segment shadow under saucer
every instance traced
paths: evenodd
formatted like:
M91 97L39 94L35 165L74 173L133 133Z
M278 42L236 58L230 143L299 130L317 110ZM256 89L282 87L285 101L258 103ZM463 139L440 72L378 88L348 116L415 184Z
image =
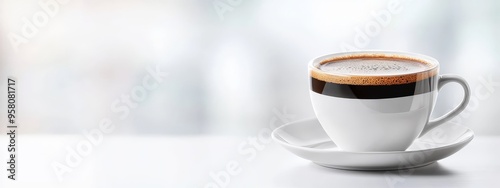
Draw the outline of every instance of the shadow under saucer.
M406 168L391 170L374 170L370 171L360 170L351 170L331 168L325 168L322 166L311 162L308 166L316 169L322 171L329 171L327 172L338 171L343 173L352 174L384 174L388 172L398 174L403 174L407 176L451 176L455 174L452 170L447 169L446 167L442 165L438 162L432 162L432 163L425 165L421 167L411 168Z

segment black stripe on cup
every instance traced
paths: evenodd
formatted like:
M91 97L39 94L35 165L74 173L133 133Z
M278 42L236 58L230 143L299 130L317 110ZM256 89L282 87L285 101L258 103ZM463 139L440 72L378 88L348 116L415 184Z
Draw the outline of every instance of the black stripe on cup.
M340 84L322 81L315 78L311 77L311 88L314 92L325 95L330 96L343 98L358 99L377 99L392 98L403 97L421 94L426 93L432 91L436 89L434 80L436 79L436 75L419 81L410 83L393 85L358 85Z

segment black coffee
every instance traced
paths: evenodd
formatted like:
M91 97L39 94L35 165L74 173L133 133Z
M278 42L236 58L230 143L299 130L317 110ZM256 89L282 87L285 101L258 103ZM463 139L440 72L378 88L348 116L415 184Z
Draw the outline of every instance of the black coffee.
M372 59L368 58L360 58L358 59L346 59L340 60L333 62L327 62L320 65L319 69L324 72L340 74L353 75L396 75L413 73L425 71L430 68L427 64L419 63L409 60L403 60L384 58L376 58Z
M376 99L402 97L425 93L436 89L435 83L437 68L431 64L425 61L408 57L396 56L389 56L381 54L360 54L356 55L337 57L323 61L315 65L311 70L311 88L314 92L330 96L346 98L365 99Z

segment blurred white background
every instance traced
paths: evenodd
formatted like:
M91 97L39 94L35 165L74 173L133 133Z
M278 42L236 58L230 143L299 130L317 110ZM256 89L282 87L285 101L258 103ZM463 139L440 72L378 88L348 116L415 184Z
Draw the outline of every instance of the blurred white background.
M398 14L392 14L387 25L381 25L375 16L387 11L391 1L319 1L278 0L272 1L238 1L234 4L221 1L189 0L185 1L163 0L69 0L67 4L57 3L58 8L50 7L46 10L38 4L49 0L0 0L0 58L2 79L11 75L18 78L21 132L36 134L79 134L85 130L97 127L100 119L108 117L116 121L117 129L113 134L165 135L206 134L243 135L254 134L262 127L267 127L277 111L287 113L295 119L314 116L308 94L307 62L316 56L342 51L342 45L355 45L358 35L373 23L380 24L371 28L375 34L357 48L408 51L429 55L441 61L441 74L453 73L465 77L471 85L473 96L469 108L455 121L470 127L479 135L500 135L500 127L496 122L500 109L500 34L500 2L492 0L474 1L458 0L433 1L429 0L417 1L399 0ZM148 74L146 68L157 65L168 75L158 88L148 93L145 101L139 103L124 120L120 120L117 114L111 111L111 105L124 94L129 94L134 87L141 84L143 77ZM461 87L449 85L440 93L434 117L451 110L460 100L462 95ZM22 35L28 20L39 24L30 36ZM15 46L12 41L14 35L23 37L27 40Z
M490 150L484 143L491 143L487 135L500 135L500 127L496 122L500 109L500 1L490 0L471 1L391 0L313 1L283 0L75 0L0 0L0 103L5 104L6 76L15 76L18 81L18 116L20 140L19 173L21 182L4 181L6 169L0 170L0 188L17 182L22 187L200 187L214 180L208 173L222 171L231 160L241 162L244 172L232 180L232 187L266 187L256 184L273 181L277 185L305 185L296 183L310 178L318 184L336 185L339 181L375 185L379 183L386 185L382 175L348 173L338 176L288 153L268 138L267 150L259 151L255 159L247 160L248 155L240 153L239 146L258 152L247 143L272 125L314 116L309 97L308 61L318 56L343 51L348 46L365 49L408 51L429 55L441 62L440 74L458 74L468 80L472 90L472 97L468 108L452 121L471 128L480 139L452 158L439 162L437 171L450 171L446 177L431 172L425 182L408 178L407 185L436 185L437 181L453 182L467 186L467 181L481 182L495 175L495 154L477 155L476 151ZM52 165L56 162L65 163L73 148L86 141L85 132L99 128L100 121L106 118L112 120L116 128L83 162L64 175L64 183L58 183L58 176ZM144 101L139 102L125 115L112 109L118 103L124 108L122 99L140 88L144 80L158 64L167 75L158 87L146 92ZM447 112L458 104L464 94L459 86L450 84L442 89L433 116L438 116ZM4 148L7 142L2 123L0 139ZM6 122L6 107L0 109L0 122ZM470 164L462 159L476 154L480 160L468 157ZM478 170L464 172L461 168ZM482 169L486 164L492 169ZM427 178L420 173L416 177ZM461 178L457 182L450 177Z

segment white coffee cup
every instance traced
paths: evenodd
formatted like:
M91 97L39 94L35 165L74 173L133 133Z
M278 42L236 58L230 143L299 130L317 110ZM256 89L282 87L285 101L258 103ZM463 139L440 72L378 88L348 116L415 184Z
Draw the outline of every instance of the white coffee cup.
M368 152L387 151L402 151L407 149L415 139L457 115L467 107L470 90L468 84L463 78L453 75L439 75L439 62L433 58L424 55L402 52L376 51L359 51L325 55L312 60L309 65L309 70L311 82L310 93L311 99L316 116L327 134L337 146L346 151ZM430 121L430 116L437 98L438 90L444 85L451 82L456 82L464 88L464 97L462 101L455 109L436 119Z

